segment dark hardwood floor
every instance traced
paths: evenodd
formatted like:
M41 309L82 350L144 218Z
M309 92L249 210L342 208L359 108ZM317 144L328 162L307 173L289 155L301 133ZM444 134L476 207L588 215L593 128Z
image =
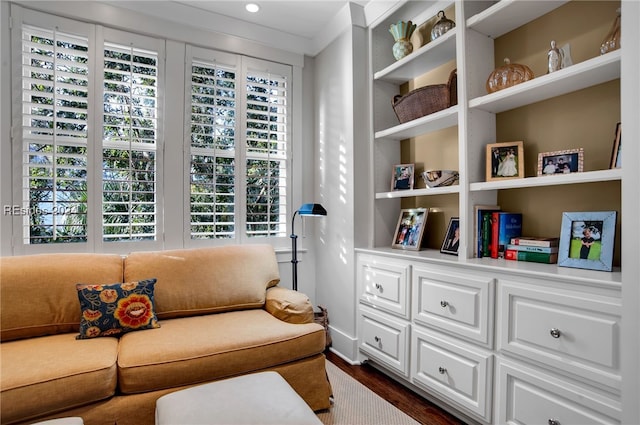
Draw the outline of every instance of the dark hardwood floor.
M351 365L337 355L328 350L325 353L327 359L358 381L420 423L427 425L463 425L465 423L430 402L394 380L372 366L367 364L359 365Z

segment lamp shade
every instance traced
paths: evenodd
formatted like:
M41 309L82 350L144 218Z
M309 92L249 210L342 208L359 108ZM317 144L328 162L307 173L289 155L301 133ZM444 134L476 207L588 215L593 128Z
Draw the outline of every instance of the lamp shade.
M297 211L299 215L312 216L326 216L327 212L325 208L320 204L309 203L307 204L303 204Z

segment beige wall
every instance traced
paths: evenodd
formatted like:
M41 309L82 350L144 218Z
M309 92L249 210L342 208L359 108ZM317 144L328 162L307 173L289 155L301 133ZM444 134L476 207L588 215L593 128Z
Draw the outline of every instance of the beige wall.
M497 114L497 142L522 140L524 144L525 174L528 178L537 174L538 153L580 148L584 148L584 171L608 169L616 125L620 120L620 81L616 80L542 102ZM547 54L552 38L560 46L570 43L573 63L578 63L599 55L599 46L611 28L620 1L589 1L579 5L580 13L576 11L577 2L571 2L542 17L495 40L495 67L502 65L504 57L509 57L512 63L520 63L529 66L536 76L545 75L547 65ZM605 182L594 184L581 184L498 191L498 204L505 210L522 212L524 216L523 233L530 235L560 235L562 212L621 210L620 182ZM417 187L425 187L418 174L425 169L458 169L457 126L402 142L402 162L416 163ZM426 246L439 249L449 218L458 214L458 195L403 199L402 208L421 207L437 208L429 219ZM402 87L403 92L426 85L446 82L450 72L456 65L454 60ZM620 237L616 237L614 264L620 264ZM618 215L617 235L619 236L621 217Z

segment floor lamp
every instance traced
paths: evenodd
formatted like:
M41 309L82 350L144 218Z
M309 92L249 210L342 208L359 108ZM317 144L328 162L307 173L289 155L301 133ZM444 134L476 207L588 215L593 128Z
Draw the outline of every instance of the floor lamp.
M292 289L297 291L297 265L298 261L297 256L297 236L295 233L295 219L296 215L318 217L327 215L327 210L320 204L307 203L309 204L303 204L298 210L294 212L291 223L292 231L290 237L292 241L292 261L291 259L292 267Z

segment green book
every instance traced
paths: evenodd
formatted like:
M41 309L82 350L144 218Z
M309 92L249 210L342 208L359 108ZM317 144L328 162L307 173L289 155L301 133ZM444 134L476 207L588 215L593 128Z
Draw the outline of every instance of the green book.
M508 249L505 252L505 259L509 260L522 261L534 262L552 264L557 263L558 255L557 253L544 253L540 252L520 251Z

